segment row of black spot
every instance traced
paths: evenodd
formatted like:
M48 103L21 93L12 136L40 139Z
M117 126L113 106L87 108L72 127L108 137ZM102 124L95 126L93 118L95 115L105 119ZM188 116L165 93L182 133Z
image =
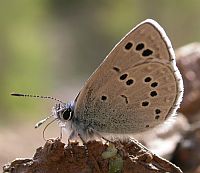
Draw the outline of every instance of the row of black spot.
M143 49L142 56L146 57L152 55L153 53L153 51L152 50L147 48L148 49L143 50L145 47L144 43L138 43L136 47L135 48L136 51L142 51ZM125 49L128 50L132 48L133 44L130 42L129 42L125 45Z
M144 82L147 83L151 82L152 80L153 79L149 76L147 77L145 77ZM150 96L153 97L157 96L158 94L156 93L158 92L154 90L150 92ZM152 88L156 88L158 86L158 82L152 82L151 85ZM149 104L149 102L147 101L143 101L142 104L142 106L148 106Z
M157 108L155 110L155 115L156 113L155 119L159 119L160 115L159 115L161 112L161 110ZM147 76L144 80L145 83L148 83L152 81L152 78L148 76L148 78ZM153 97L157 96L157 92L155 91L151 91L150 93L151 97ZM142 103L142 107L143 106L145 107L149 105L149 101L143 101ZM158 86L158 82L152 82L151 85L152 88L154 88Z
M148 83L152 81L152 78L148 76L148 78L147 76L144 80L145 83ZM157 92L156 91L152 91L151 90L150 95L153 97L157 96ZM158 82L152 82L151 85L152 88L154 88L158 86Z

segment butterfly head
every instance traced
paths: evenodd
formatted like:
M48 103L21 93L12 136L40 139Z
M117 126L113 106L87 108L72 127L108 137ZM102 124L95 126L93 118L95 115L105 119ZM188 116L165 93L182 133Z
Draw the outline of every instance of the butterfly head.
M74 103L72 102L65 104L57 104L53 107L52 112L53 114L51 115L55 116L53 117L59 120L63 123L71 120L73 116L74 108Z
M54 120L52 121L58 120L63 124L71 120L73 116L74 108L74 102L65 103L58 99L50 96L45 96L33 95L27 94L15 93L11 93L12 96L30 97L46 99L51 99L56 101L60 103L58 104L57 104L53 107L52 111L52 115L51 115L40 121L35 125L35 128L37 128L47 121L49 118L54 117Z

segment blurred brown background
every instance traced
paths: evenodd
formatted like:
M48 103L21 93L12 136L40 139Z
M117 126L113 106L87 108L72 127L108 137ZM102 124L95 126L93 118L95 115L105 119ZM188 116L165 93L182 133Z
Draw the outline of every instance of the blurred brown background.
M153 0L149 1L143 0L120 0L110 1L104 0L100 1L84 0L40 0L28 1L24 0L14 1L8 1L0 0L0 103L0 166L17 157L31 157L37 147L44 144L42 137L42 129L34 130L34 124L39 120L50 114L54 101L19 98L10 97L8 94L14 91L25 93L54 96L66 102L74 99L84 82L90 75L118 41L134 26L147 18L155 19L164 28L171 40L175 49L188 43L200 40L200 1L196 0L184 0L180 1L176 0ZM47 132L47 137L57 137L59 131L54 124Z

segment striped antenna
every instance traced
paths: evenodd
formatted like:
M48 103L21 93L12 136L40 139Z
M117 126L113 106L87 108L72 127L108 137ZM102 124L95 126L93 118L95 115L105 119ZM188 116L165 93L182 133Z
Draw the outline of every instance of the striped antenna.
M47 99L51 99L59 102L63 104L65 104L65 103L58 99L50 96L45 96L33 95L29 94L15 93L11 93L11 96L25 97L31 97L38 98Z

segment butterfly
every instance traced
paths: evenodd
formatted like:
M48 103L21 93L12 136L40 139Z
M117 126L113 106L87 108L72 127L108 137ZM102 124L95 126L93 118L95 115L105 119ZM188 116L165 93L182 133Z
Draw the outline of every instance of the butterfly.
M131 30L112 50L96 70L86 82L74 101L66 103L52 97L37 96L13 93L14 96L26 96L48 98L57 100L61 104L56 104L52 110L52 116L61 123L62 128L66 129L70 132L69 139L70 140L78 136L84 141L90 140L95 136L118 135L127 136L143 132L158 126L174 115L181 102L183 94L183 82L179 71L176 65L175 56L171 43L162 27L155 21L151 19L147 19ZM49 117L39 122L36 126L39 126L49 118Z

